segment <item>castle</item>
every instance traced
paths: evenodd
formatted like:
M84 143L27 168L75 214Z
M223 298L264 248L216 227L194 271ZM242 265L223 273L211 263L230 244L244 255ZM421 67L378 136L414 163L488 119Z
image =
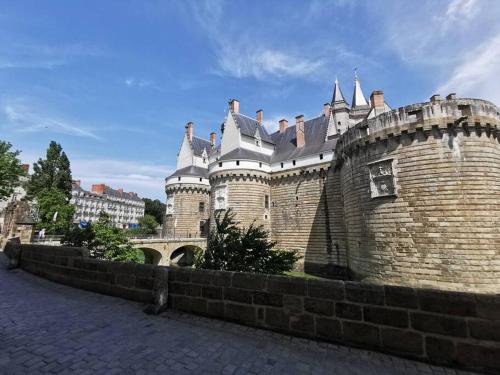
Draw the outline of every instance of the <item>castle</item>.
M321 115L310 120L298 115L290 126L285 118L279 122L279 130L270 134L263 125L263 110L258 110L254 119L241 113L239 100L232 99L221 129L221 142L217 145L215 132L206 140L194 135L193 123L188 122L177 160L177 169L166 181L167 205L164 232L165 237L195 237L206 236L216 211L232 208L243 227L255 222L267 229L280 248L297 249L304 256L297 267L318 275L405 285L428 286L448 289L500 291L500 141L498 130L500 123L500 109L489 101L434 95L427 101L392 110L385 101L383 91L374 91L367 101L356 76L352 101L349 106L336 80L331 101L325 104Z

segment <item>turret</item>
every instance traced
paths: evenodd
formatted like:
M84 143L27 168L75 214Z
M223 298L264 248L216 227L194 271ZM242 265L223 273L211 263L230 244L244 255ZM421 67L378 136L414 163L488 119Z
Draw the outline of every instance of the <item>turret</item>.
M340 134L346 131L348 127L349 121L349 109L348 104L345 100L340 87L338 80L336 79L334 84L333 95L331 105L331 116L329 120L329 125L327 134L327 138Z

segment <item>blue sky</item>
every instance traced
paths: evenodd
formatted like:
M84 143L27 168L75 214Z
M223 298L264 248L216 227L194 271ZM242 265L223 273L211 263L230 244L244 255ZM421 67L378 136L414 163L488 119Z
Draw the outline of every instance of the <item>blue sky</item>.
M376 89L384 90L386 100L393 108L425 100L435 93L484 98L500 104L500 1L477 0L429 1L297 1L112 1L0 0L0 138L9 141L22 152L22 161L32 163L43 154L50 140L59 141L71 159L74 178L80 178L84 187L97 182L138 192L141 196L164 199L163 180L173 169L186 122L193 121L195 134L206 138L213 129L219 133L229 98L239 98L243 113L253 116L258 109L263 109L266 125L273 130L283 116L291 121L297 115L316 116L331 98L333 82L337 76L349 101L352 94L353 69L357 68L365 95Z

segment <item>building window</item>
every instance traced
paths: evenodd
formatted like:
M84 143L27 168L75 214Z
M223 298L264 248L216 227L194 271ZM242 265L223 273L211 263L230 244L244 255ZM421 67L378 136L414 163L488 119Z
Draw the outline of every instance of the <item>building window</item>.
M292 162L294 167L296 164L296 160L293 160Z
M166 213L167 215L171 215L174 214L174 197L171 195L167 195L166 206Z
M222 167L222 164L224 163L220 162L218 164L219 167Z
M240 161L238 159L236 162L237 167L238 166L240 165Z
M178 181L181 181L181 177L178 177Z
M262 168L262 162L259 162L259 168Z
M395 184L395 178L393 172L393 159L389 159L368 164L370 178L371 198L379 197L396 195Z
M282 161L281 166L282 169L284 167L284 163Z
M199 181L202 182L202 178L199 178Z
M260 141L257 139L255 143L256 143L256 146L260 147Z
M323 160L323 154L320 154L319 157L320 160Z
M265 195L264 203L265 209L269 209L269 195Z
M203 202L199 202L199 212L202 213L205 211L205 203Z
M224 185L223 185L215 187L214 197L215 199L215 210L222 210L226 209L227 193L227 187Z

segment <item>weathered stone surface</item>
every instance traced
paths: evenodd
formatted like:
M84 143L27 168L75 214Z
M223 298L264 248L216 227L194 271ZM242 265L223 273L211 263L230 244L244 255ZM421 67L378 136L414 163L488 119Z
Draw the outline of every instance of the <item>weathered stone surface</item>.
M425 311L441 313L460 316L468 316L472 317L476 316L476 303L473 295L464 293L450 292L444 293L440 291L426 290L418 290L418 296L421 310Z
M266 277L262 275L257 274L243 273L235 273L232 277L232 286L236 288L255 290L263 290L265 286L266 282Z
M362 306L354 304L349 303L337 302L335 306L335 315L340 318L348 319L353 320L362 320Z
M372 304L379 305L383 305L385 297L384 296L384 289L382 286L376 285L363 284L355 282L345 282L346 300L354 302Z
M466 365L471 367L484 368L488 369L490 371L500 372L500 347L486 346L459 342L457 345L457 361L461 364Z
M236 321L240 322L249 323L254 323L256 320L256 311L255 307L246 305L242 305L230 303L226 303L225 308L225 318Z
M418 308L418 300L416 290L412 288L401 287L397 286L388 286L388 285L384 287L385 291L385 296L386 304L392 306L411 308Z
M291 315L290 318L290 328L293 330L300 331L305 333L311 335L315 332L314 325L314 320L313 316L306 314L302 314L300 315Z
M477 316L481 318L496 320L500 320L500 295L475 295L476 302Z
M330 299L337 301L344 300L345 296L344 289L344 282L338 281L308 280L308 295L313 298Z
M369 347L380 347L379 329L375 326L363 323L354 322L346 321L342 321L343 333L343 338L348 342L360 345L365 345Z
M223 297L223 292L222 287L209 286L205 286L203 287L202 288L202 296L209 299L222 299Z
M408 312L405 310L382 307L368 306L364 306L363 311L365 321L379 324L392 326L397 327L404 328L408 327L409 318L408 317Z
M448 339L440 337L427 336L425 340L425 348L426 354L429 359L434 362L446 364L451 364L455 360L456 356L456 351L454 342Z
M382 346L388 350L396 352L405 354L409 354L417 356L421 356L423 353L423 336L417 333L404 330L395 329L391 328L382 328L381 330Z
M500 343L500 316L498 320L494 321L490 320L486 320L472 319L468 320L468 324L470 336L478 339L495 341Z
M334 312L334 305L333 301L324 300L320 299L308 298L304 298L304 307L305 311L316 314L328 316L332 316Z
M306 280L302 278L294 277L273 276L269 276L267 282L268 280L268 291L272 293L279 293L291 295L300 295L302 296L306 294Z
M224 299L236 302L244 303L248 304L252 304L253 292L248 290L233 288L224 288Z
M316 335L319 337L330 340L341 340L342 336L341 324L339 320L335 319L326 318L320 317L315 317L316 325Z
M281 309L270 308L266 308L265 313L265 323L270 326L272 327L284 329L289 328L289 315L284 313Z
M467 334L466 323L463 318L453 317L423 313L410 313L411 321L411 325L414 329L425 332L435 333L452 336L453 337L465 337Z
M289 295L285 296L284 297L283 301L284 311L288 313L301 313L303 310L303 301L301 297L295 296L287 296Z
M282 307L283 305L283 295L281 294L276 294L264 292L254 292L253 297L253 303L259 305Z

